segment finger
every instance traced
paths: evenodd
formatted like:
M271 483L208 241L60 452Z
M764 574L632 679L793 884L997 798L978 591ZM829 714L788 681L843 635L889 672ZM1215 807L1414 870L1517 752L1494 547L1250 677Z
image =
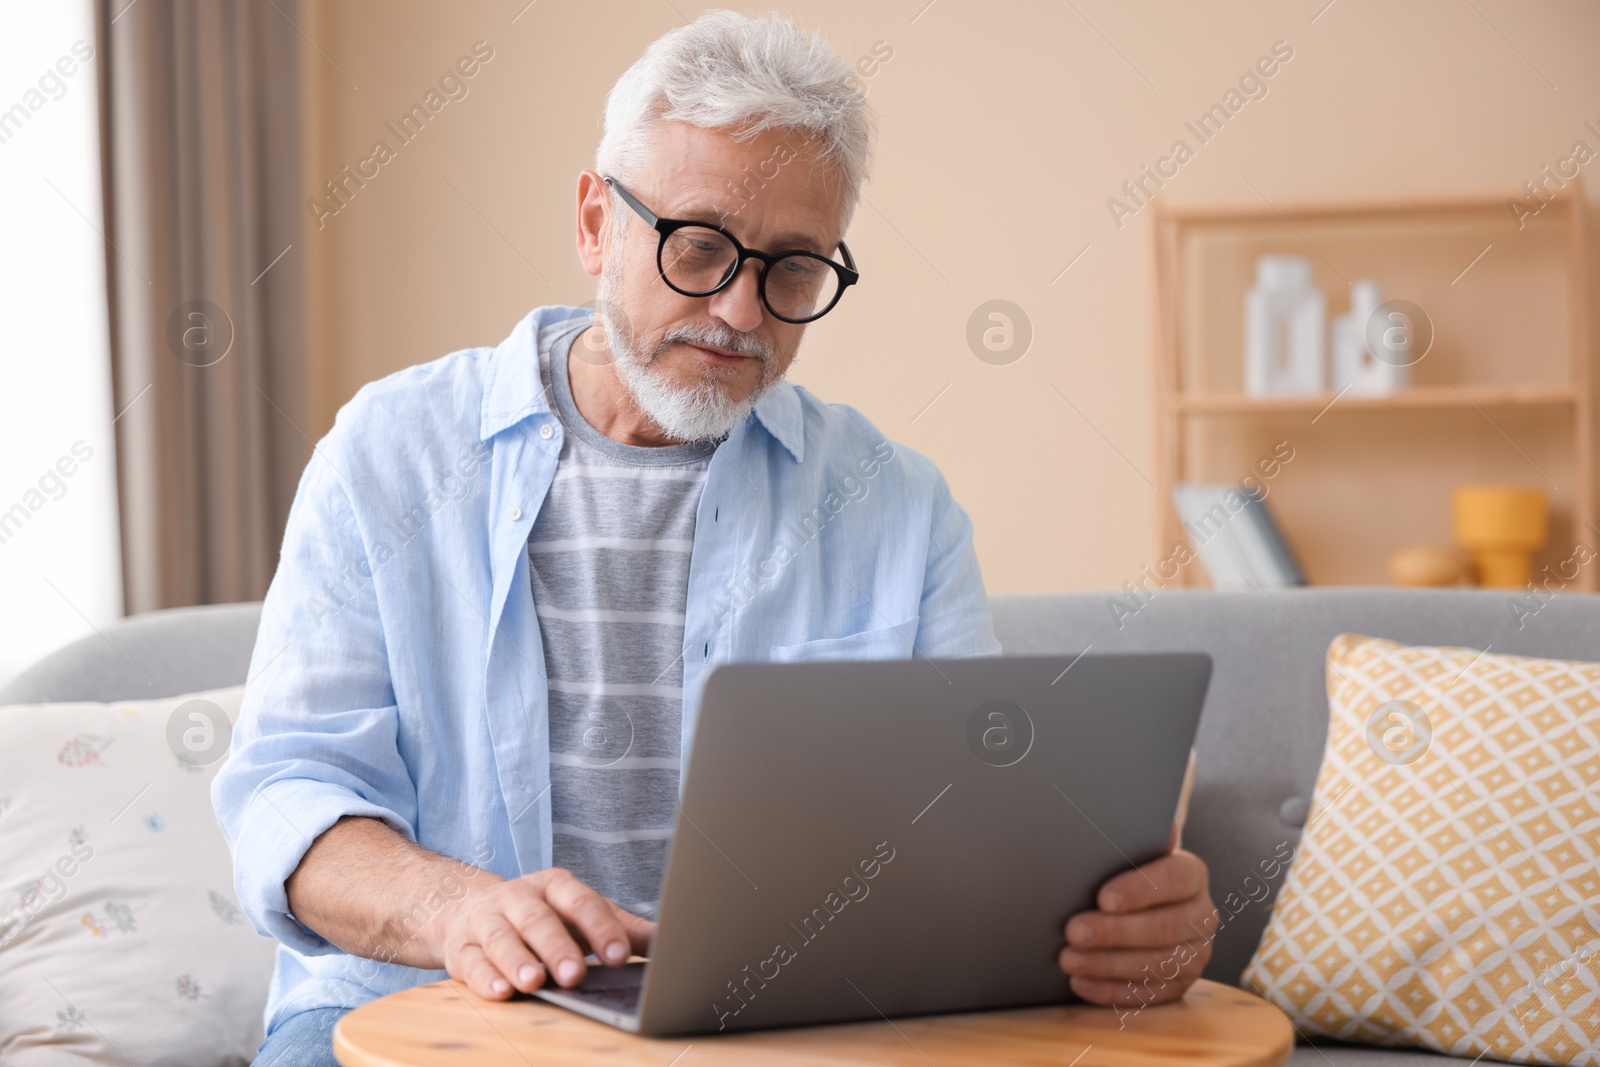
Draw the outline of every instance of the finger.
M1079 951L1068 947L1059 952L1058 963L1063 972L1071 976L1108 980L1171 982L1190 976L1197 976L1209 959L1209 946L1190 943L1157 949Z
M644 956L649 955L656 927L654 922L631 912L612 901L611 904L617 920L622 927L628 939L630 951L634 954Z
M521 900L507 915L511 925L559 985L569 988L580 982L585 972L584 953L556 911L530 887L531 895Z
M1081 913L1070 918L1066 924L1065 939L1070 947L1081 950L1117 949L1155 949L1168 948L1189 941L1208 939L1216 924L1216 912L1207 895L1177 903L1126 914L1110 914L1094 911Z
M544 968L528 947L517 928L505 916L496 914L489 920L486 930L477 940L490 964L522 992L530 992L544 981Z
M581 937L604 963L615 966L625 962L629 954L630 936L620 921L611 902L568 872L562 871L553 874L545 886L545 900Z
M1196 855L1182 848L1110 879L1098 891L1096 902L1100 910L1108 912L1129 912L1180 901L1197 895L1207 888L1208 872L1205 863Z
M1145 984L1126 981L1117 981L1074 976L1068 984L1074 994L1093 1004L1141 1007L1174 1001L1181 998L1188 988L1187 984L1150 982L1147 988Z
M508 997L511 990L510 982L491 964L480 945L467 944L460 947L446 963L448 972L452 977L464 982L473 993L483 999L498 1000Z

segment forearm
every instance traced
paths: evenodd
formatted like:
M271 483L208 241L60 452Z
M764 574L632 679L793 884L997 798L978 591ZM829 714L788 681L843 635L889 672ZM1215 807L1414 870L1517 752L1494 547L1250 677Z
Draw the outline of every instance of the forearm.
M378 819L345 817L318 837L285 885L293 918L341 949L355 955L427 969L443 969L443 930L451 906L471 889L503 881L494 874L420 847Z

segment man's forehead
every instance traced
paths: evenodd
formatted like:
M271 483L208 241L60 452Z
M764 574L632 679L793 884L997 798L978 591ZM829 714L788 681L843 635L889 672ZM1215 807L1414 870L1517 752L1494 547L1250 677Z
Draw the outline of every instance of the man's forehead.
M737 138L729 131L696 127L669 121L660 123L643 184L654 188L658 203L649 205L663 217L705 221L720 225L745 241L746 234L763 242L827 253L837 246L840 205L838 182L831 163L821 157L816 142L804 131L772 129L750 138ZM660 160L672 160L669 166L655 165Z

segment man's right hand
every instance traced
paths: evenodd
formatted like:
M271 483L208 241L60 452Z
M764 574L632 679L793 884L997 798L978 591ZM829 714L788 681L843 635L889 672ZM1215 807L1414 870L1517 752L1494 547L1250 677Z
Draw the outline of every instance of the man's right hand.
M443 923L439 953L450 976L464 981L479 998L498 1000L509 997L513 988L528 993L544 984L548 976L565 989L580 983L586 971L584 956L591 952L608 966L621 966L633 954L647 954L656 924L627 911L596 892L564 868L551 868L509 880L476 883L471 891L451 905Z

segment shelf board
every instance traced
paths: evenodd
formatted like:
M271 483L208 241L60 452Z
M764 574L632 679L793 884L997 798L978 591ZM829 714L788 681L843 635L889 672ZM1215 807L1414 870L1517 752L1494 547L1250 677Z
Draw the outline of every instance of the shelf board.
M1496 408L1515 407L1553 407L1574 406L1578 400L1576 390L1566 386L1530 387L1516 386L1446 385L1414 387L1388 396L1324 393L1307 395L1262 397L1231 393L1169 394L1164 400L1170 409L1181 414L1236 415L1347 411Z
M1333 202L1325 201L1291 202L1279 200L1270 205L1247 200L1215 205L1155 202L1158 222L1171 222L1187 228L1259 223L1294 225L1289 220L1320 220L1364 217L1381 218L1399 216L1409 222L1443 214L1485 213L1507 216L1505 192L1492 192L1388 198L1361 202ZM1547 206L1564 211L1581 204L1582 198L1576 195L1573 187L1567 187L1547 199Z

